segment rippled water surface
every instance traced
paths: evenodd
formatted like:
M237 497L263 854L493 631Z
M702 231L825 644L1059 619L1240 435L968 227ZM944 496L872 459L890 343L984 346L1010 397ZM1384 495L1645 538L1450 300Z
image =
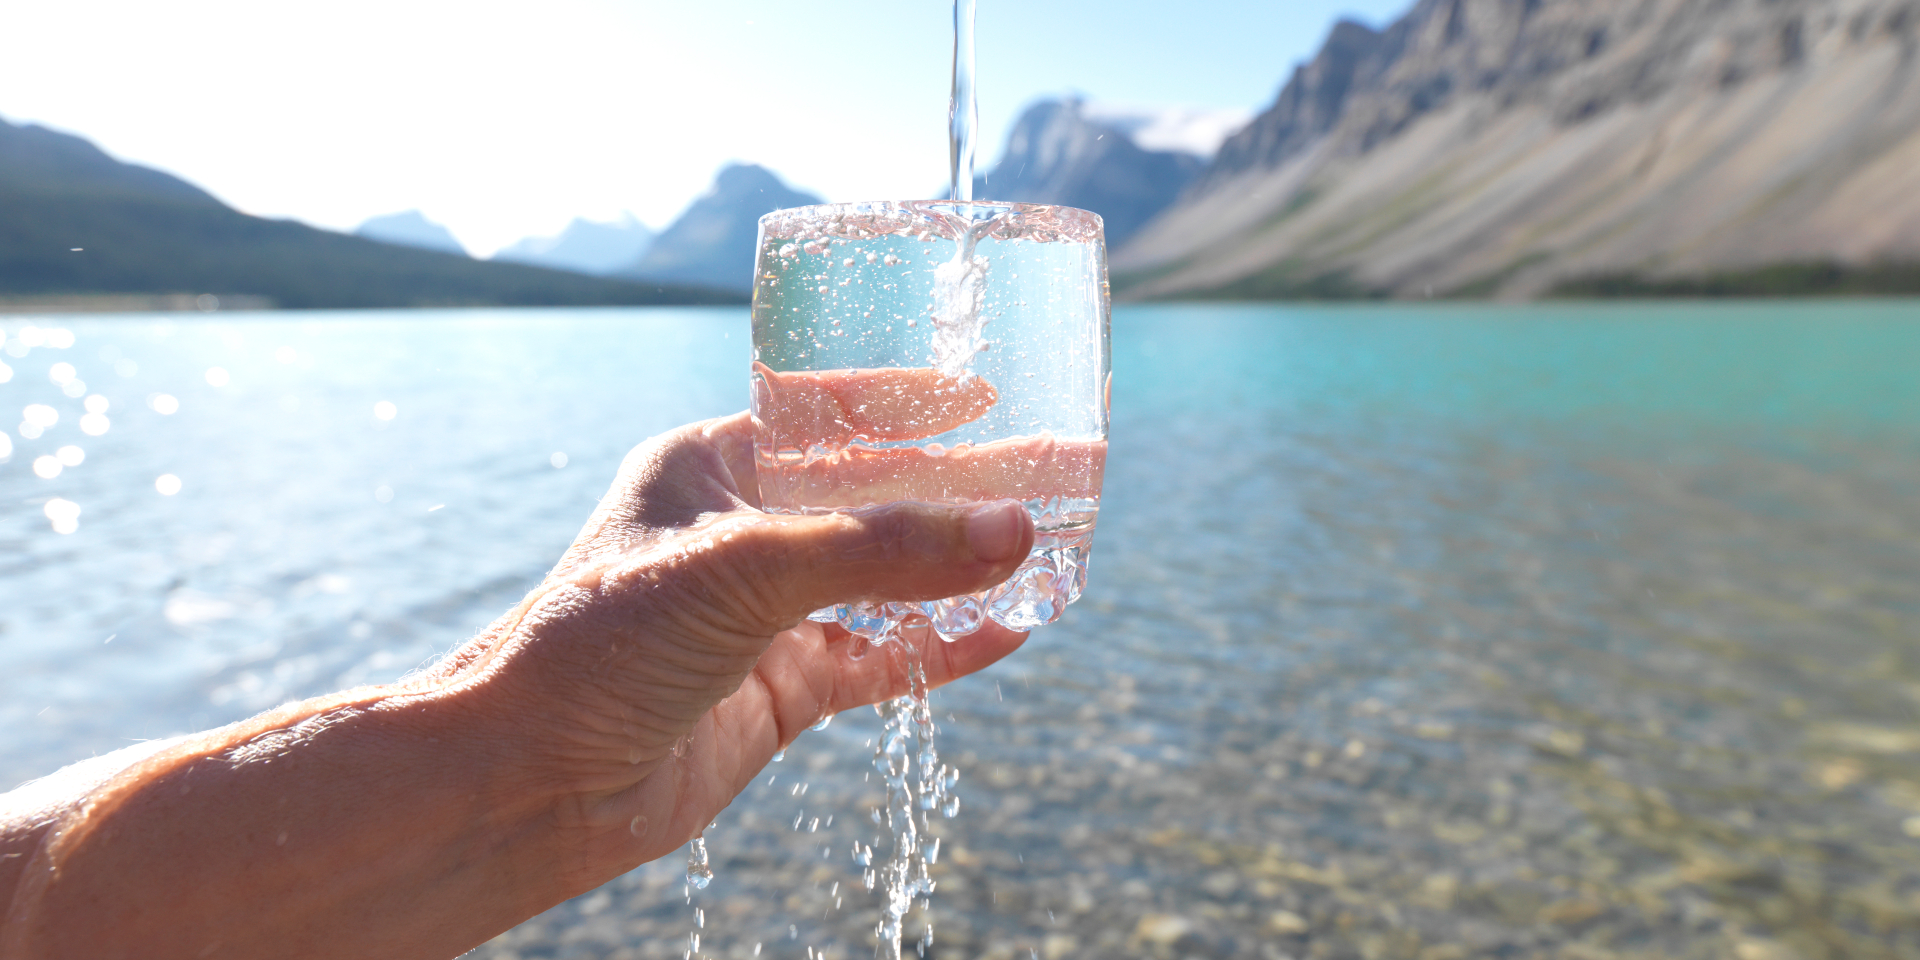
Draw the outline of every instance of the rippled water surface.
M1920 956L1920 304L1888 302L1526 307L1133 307L1115 313L1114 441L1087 596L1011 661L936 694L945 757L959 759L963 808L942 841L932 955L954 958L1651 956L1758 959ZM649 310L150 316L6 321L5 421L40 403L60 419L0 465L0 790L130 740L218 724L297 696L399 676L455 644L512 603L565 547L626 448L655 431L745 406L745 311ZM700 952L714 957L857 958L869 955L875 907L849 851L882 831L866 816L884 797L866 775L877 718L860 710L805 738L709 831L714 867ZM487 957L682 957L692 925L676 863L658 863L547 913L481 949ZM110 430L94 438L77 427L88 394L107 398ZM43 508L54 496L81 507L76 533L56 533ZM26 323L72 331L72 347L22 346ZM42 480L33 462L71 444L86 459ZM63 361L87 389L71 398L47 374Z

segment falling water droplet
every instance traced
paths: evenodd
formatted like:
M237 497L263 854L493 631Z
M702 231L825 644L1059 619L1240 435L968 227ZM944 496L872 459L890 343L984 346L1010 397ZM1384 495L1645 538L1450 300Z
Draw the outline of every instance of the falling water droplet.
M713 875L709 860L709 856L704 836L697 836L690 842L686 874L686 882L691 888L705 890L711 882Z

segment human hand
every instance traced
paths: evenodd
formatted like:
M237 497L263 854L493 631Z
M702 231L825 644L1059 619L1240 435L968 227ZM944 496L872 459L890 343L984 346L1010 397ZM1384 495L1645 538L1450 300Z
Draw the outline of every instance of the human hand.
M681 846L747 785L773 754L825 715L907 692L907 653L900 642L875 648L837 628L804 621L805 614L836 601L933 599L981 590L1010 576L1032 547L1034 526L1017 501L962 507L908 501L827 516L771 516L758 510L749 419L744 415L684 427L639 446L563 560L525 601L433 670L404 682L316 697L124 758L119 772L61 778L17 810L0 803L0 958L245 956L415 958L459 955L526 918ZM1025 639L991 622L955 643L927 642L929 630L907 630L933 686L993 663Z
M803 620L815 608L856 599L926 600L974 592L1006 579L1030 551L1035 531L1023 507L1011 500L966 507L905 502L822 516L774 516L760 512L752 456L752 421L744 414L682 428L645 443L628 456L610 492L566 555L528 599L435 671L435 685L476 685L514 727L514 763L528 782L554 793L553 824L567 837L566 886L577 893L676 849L711 821L775 754L823 716L907 693L907 655L918 652L933 687L985 667L1016 649L1026 637L991 622L955 643L928 642L923 629L913 652L896 643L876 648L838 627Z

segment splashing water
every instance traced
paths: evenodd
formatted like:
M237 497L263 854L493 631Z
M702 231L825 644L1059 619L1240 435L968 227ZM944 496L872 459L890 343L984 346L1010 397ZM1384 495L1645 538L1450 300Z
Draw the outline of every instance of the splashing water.
M949 107L950 195L948 200L812 206L763 216L755 277L753 395L756 473L763 509L778 514L812 514L896 500L951 502L1022 500L1037 528L1032 553L1004 583L976 593L923 602L859 601L818 610L809 619L839 625L854 636L856 656L873 650L907 681L905 695L876 705L884 730L874 746L873 769L885 782L886 804L872 815L892 835L892 850L877 858L872 847L856 843L853 854L867 888L881 894L876 955L899 960L908 917L917 903L927 909L940 845L930 831L939 818L958 815L957 772L940 761L923 660L936 639L953 642L992 622L1022 632L1053 622L1082 587L1105 453L1106 305L1100 223L1097 216L1070 208L979 202L972 197L975 132L974 0L956 0L952 98ZM1005 333L998 344L982 337L990 323ZM930 340L920 340L916 320L930 319ZM923 957L932 944L931 922L919 942ZM1083 281L1055 289L1053 277L1078 277ZM951 253L919 245L952 241ZM933 440L962 429L954 444Z
M910 616L875 639L899 638L891 648L906 654L909 694L875 706L884 722L872 762L887 784L886 822L894 838L889 861L875 871L870 848L854 851L869 889L882 880L883 915L876 929L878 956L899 960L905 918L918 896L925 911L935 886L929 869L938 856L939 839L928 840L929 812L938 809L949 818L958 812L957 798L947 796L958 774L939 762L923 660L934 628L926 616ZM972 378L972 359L990 346L982 337L989 260L976 254L976 245L986 223L977 223L962 205L972 200L978 106L975 95L975 0L955 0L952 75L949 109L950 193L956 207L951 219L955 228L955 257L935 269L931 362L943 376L963 381ZM924 957L933 940L933 924L928 916L918 951Z
M714 879L703 830L701 835L695 836L689 844L686 871L686 896L689 906L693 904L693 895L696 890L705 890ZM683 955L683 960L693 960L700 953L701 933L705 926L705 909L697 906L693 908L694 929L689 931L687 948Z
M971 362L975 356L991 346L982 337L985 325L983 317L989 261L975 253L979 230L985 225L969 221L965 210L955 214L956 248L954 259L936 267L931 324L933 328L930 360L943 376L963 381L972 377Z
M953 260L935 269L932 364L945 376L958 379L971 376L969 365L973 357L986 346L981 337L988 261L975 255L978 227L962 209L953 215L957 249ZM950 198L957 203L972 201L978 108L975 93L975 0L954 0L954 40L949 111Z
M710 865L709 855L704 835L696 837L690 842L686 873L686 882L689 888L705 890L713 879L713 872Z
M874 808L875 823L889 825L893 851L854 851L870 890L882 892L876 939L881 957L898 957L913 905L933 892L929 867L938 850L927 833L927 821L958 814L953 771L941 764L918 661L936 642L957 641L992 623L1024 632L1053 622L1084 587L1104 459L1104 303L1094 282L1080 286L1081 299L1026 306L1019 278L1056 269L1066 275L1098 264L1098 222L1076 211L1012 210L1003 204L928 203L810 208L764 218L755 322L756 477L764 509L777 514L812 514L901 499L949 500L1022 499L1037 529L1031 554L1005 582L975 593L922 602L865 600L817 610L810 618L854 634L853 651L890 660L905 696L878 706L885 727L869 774L885 780L889 802ZM885 345L910 369L927 341L856 313L868 301L824 295L819 274L849 269L844 281L892 280L892 274L861 275L860 257L911 243L954 242L959 252L934 253L936 282L884 305L934 314L938 359L964 375L904 378L938 382L913 395L915 436L939 434L991 407L1032 410L1030 422L975 431L984 441L916 446L854 442L864 428L885 431L844 374ZM1008 331L989 359L978 332L990 322ZM844 327L873 342L843 348L831 339Z
M937 730L928 701L928 689L923 663L932 630L925 618L917 618L898 627L898 642L888 647L906 661L909 694L875 706L883 721L883 731L876 743L873 766L884 778L887 795L885 822L893 837L892 852L886 864L873 868L871 847L854 846L854 859L865 868L863 880L870 890L878 882L882 890L883 916L875 929L880 957L899 960L905 919L917 896L925 910L936 885L929 872L938 857L939 839L930 837L931 812L937 809L949 818L958 812L957 798L950 795L959 773L939 761L935 741ZM932 944L933 926L929 917L919 947L922 956Z

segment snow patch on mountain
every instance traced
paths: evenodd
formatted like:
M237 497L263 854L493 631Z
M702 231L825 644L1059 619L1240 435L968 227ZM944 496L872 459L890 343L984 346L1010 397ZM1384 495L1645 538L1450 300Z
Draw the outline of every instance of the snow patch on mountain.
M1178 106L1158 107L1088 101L1082 104L1082 113L1088 120L1122 131L1142 150L1185 153L1204 158L1213 157L1227 137L1244 127L1254 116L1253 110Z

